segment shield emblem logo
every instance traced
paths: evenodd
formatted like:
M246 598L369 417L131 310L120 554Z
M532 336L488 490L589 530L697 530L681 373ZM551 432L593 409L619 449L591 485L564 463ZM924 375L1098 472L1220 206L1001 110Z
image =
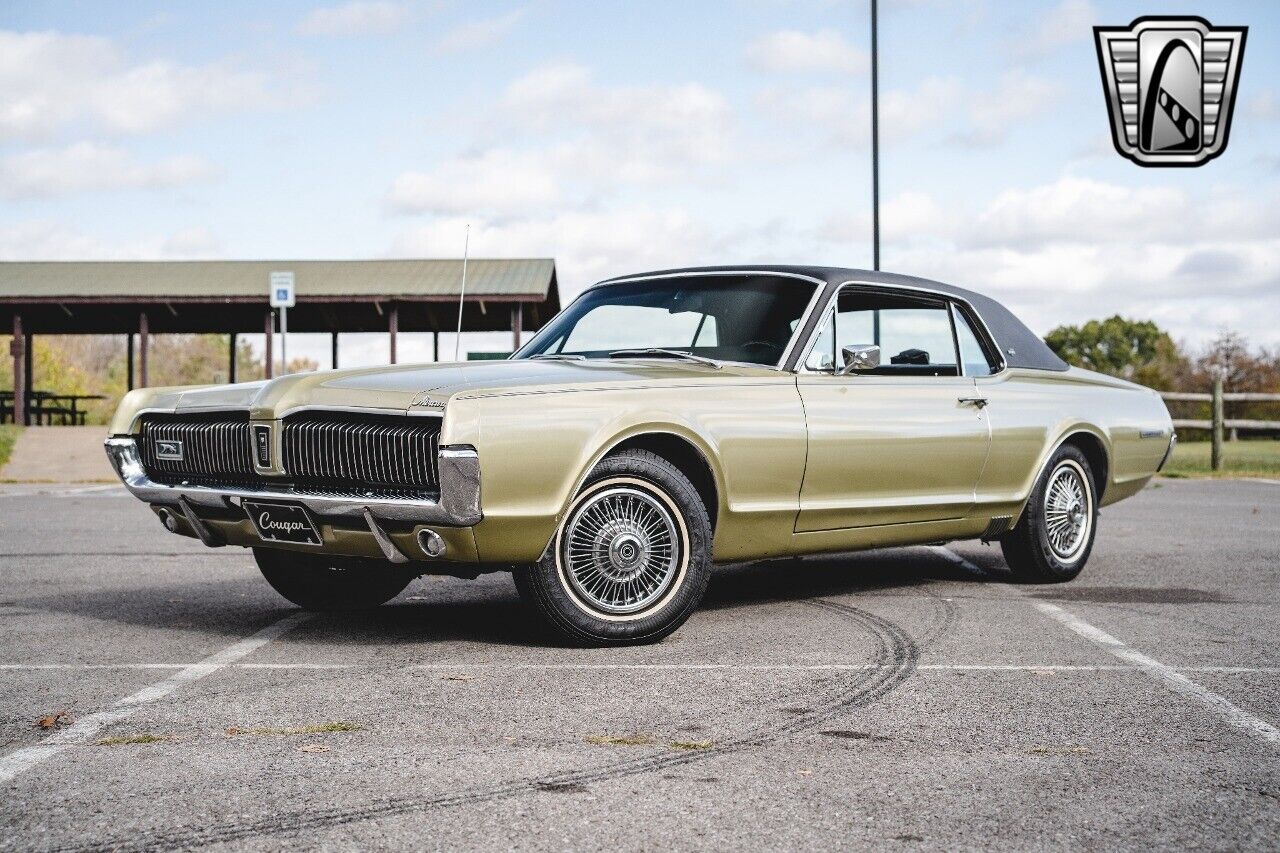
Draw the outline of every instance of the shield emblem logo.
M1215 27L1199 17L1141 17L1127 27L1094 27L1094 32L1115 147L1121 155L1144 167L1196 167L1220 155L1226 147L1248 27Z

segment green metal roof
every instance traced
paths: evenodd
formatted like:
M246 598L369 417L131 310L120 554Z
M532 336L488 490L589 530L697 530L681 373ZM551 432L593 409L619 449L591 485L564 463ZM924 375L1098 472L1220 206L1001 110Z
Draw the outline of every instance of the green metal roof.
M0 299L98 298L103 297L147 298L254 297L266 299L270 272L294 271L297 297L303 301L309 296L395 297L456 296L461 289L462 263L460 259L404 259L394 260L139 261L78 261L0 262ZM547 298L556 272L552 258L529 259L469 259L467 266L467 296L509 297L513 299Z

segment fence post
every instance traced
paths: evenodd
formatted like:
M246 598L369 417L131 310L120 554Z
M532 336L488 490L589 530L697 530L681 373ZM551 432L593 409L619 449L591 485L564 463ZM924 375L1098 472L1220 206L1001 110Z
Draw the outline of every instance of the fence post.
M1222 469L1223 459L1224 413L1223 388L1223 382L1221 378L1216 378L1213 383L1212 394L1212 430L1211 467L1214 472Z

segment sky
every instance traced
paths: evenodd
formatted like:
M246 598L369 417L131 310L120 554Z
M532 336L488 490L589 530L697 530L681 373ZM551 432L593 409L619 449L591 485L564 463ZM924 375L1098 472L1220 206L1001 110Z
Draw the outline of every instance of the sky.
M468 223L472 257L555 257L565 300L594 281L616 274L692 264L809 263L871 267L869 11L866 0L721 0L624 2L399 0L337 3L0 2L0 259L459 257ZM882 269L944 280L997 297L1037 331L1115 314L1155 321L1194 349L1226 329L1241 332L1257 345L1280 346L1280 4L1267 2L881 0L880 11ZM1091 28L1154 14L1199 14L1214 24L1250 26L1228 150L1195 169L1145 169L1118 156L1112 143ZM343 365L385 361L385 338L353 335L343 341ZM327 340L298 334L289 349L328 362ZM406 334L401 358L427 358L428 342ZM502 348L509 335L469 341L472 348Z

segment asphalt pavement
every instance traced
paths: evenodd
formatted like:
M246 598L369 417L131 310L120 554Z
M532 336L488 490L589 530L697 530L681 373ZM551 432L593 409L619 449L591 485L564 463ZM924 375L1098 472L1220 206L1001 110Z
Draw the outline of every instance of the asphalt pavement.
M968 543L726 567L716 571L703 608L658 646L605 650L560 648L523 610L508 576L418 580L389 606L358 615L305 615L274 594L243 549L213 549L166 533L151 513L115 486L0 486L0 850L358 849L1113 849L1167 847L1276 849L1280 835L1280 482L1164 480L1102 514L1097 545L1084 575L1069 585L1038 587L1007 584L998 548Z

